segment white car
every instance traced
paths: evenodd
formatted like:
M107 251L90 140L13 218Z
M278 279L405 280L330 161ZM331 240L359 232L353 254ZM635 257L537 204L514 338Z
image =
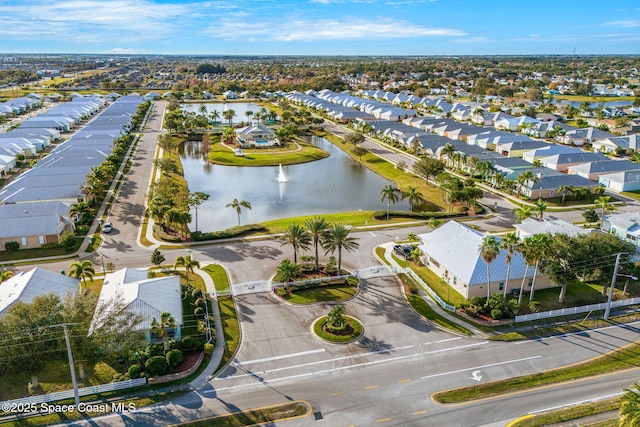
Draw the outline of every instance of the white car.
M102 228L102 232L105 233L110 233L112 230L112 226L110 222L106 222L103 226Z

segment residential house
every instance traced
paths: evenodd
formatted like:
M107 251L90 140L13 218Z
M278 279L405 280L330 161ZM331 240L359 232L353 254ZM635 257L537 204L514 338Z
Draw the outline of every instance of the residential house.
M589 128L573 129L568 131L563 135L556 136L556 140L561 143L566 144L580 146L586 143L592 143L596 141L614 137L614 135L610 133L594 127L587 127Z
M562 146L561 145L545 144L545 146L527 151L522 154L522 158L530 163L533 163L537 160L550 156L558 154L563 154L567 153L576 154L583 153L583 151L578 148Z
M567 174L576 174L591 180L598 181L601 175L619 172L636 171L640 170L640 164L628 161L629 160L604 160L600 161L596 161L567 167Z
M228 90L223 93L223 97L226 99L238 99L239 97L239 95L235 92L231 90Z
M559 175L552 175L540 176L538 180L534 182L530 181L525 182L522 190L524 194L533 200L540 198L544 199L560 197L560 187L588 188L593 193L599 184L577 175L568 175L555 172ZM548 168L539 168L549 170Z
M91 332L101 327L104 321L104 317L111 314L110 307L115 308L113 302L117 302L120 308L140 317L141 321L135 329L145 332L146 337L149 342L153 342L158 339L151 334L151 327L153 320L160 321L163 312L171 313L177 327L168 329L169 336L177 341L181 340L181 329L183 325L183 314L181 290L179 276L171 276L155 278L148 278L147 270L125 268L106 275L96 307L96 312L90 330Z
M495 151L507 157L522 158L525 153L535 149L548 147L550 145L542 141L536 140L519 140L515 141L503 143L501 142L495 145Z
M640 191L640 171L635 170L633 171L628 171L606 174L601 174L599 177L599 183L608 189L617 192Z
M601 225L601 229L606 232L614 234L622 240L632 243L637 246L640 246L640 212L628 212L624 213L603 215Z
M430 269L464 297L468 299L476 296L481 297L487 297L487 271L489 267L480 254L480 249L485 235L462 224L454 221L450 221L431 232L419 235L421 243L419 247L424 255L423 259L426 266ZM509 283L506 283L507 264L506 259L507 251L501 250L495 260L490 264L491 294L498 292L504 292L505 288L507 293L520 289L523 278L525 278L525 291L530 290L533 279L533 268L527 269L524 261L520 253L515 253L511 259ZM536 290L552 286L551 280L539 274L536 280Z
M32 248L37 248L47 243L56 244L60 236L64 231L74 231L74 223L69 218L69 205L58 201L50 201L48 202L39 202L8 204L0 204L0 219L0 251L5 251L7 242L14 241L19 243L21 249ZM52 181L51 177L43 176L42 178Z
M521 129L526 129L527 127L531 127L540 122L539 121L528 116L521 116L517 117L504 117L494 122L494 127L499 130L517 131Z
M0 317L6 316L11 306L19 302L26 304L31 303L38 296L50 294L55 294L62 300L76 293L79 287L79 279L71 278L63 274L49 271L39 267L26 271L20 271L0 284Z
M565 153L557 154L541 158L540 161L543 167L546 167L561 172L567 172L568 167L591 162L598 161L609 160L606 156L600 153L581 152L579 153Z
M637 151L640 146L640 134L633 134L629 135L616 137L611 137L602 139L592 142L592 146L594 150L604 153L615 153L620 150L627 154Z
M521 223L513 224L516 229L516 234L521 240L536 234L565 234L571 237L591 232L591 230L579 227L573 224L557 218L555 217L549 216L540 220L532 218L526 218Z

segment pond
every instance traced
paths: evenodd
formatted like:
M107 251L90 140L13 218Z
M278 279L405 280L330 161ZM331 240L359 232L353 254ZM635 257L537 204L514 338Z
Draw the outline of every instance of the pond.
M340 149L323 138L311 137L309 141L330 153L329 157L315 162L281 167L287 182L278 182L279 167L241 167L212 165L205 161L199 151L200 142L195 141L185 142L180 154L186 180L191 192L201 191L210 194L210 199L198 209L198 228L202 231L212 231L224 229L238 224L237 214L234 209L225 207L235 199L251 202L252 210L242 208L241 219L242 225L287 217L364 210L386 210L386 203L381 203L381 188L394 183L371 171L354 160ZM409 206L406 200L395 204L391 209L408 210ZM195 212L191 211L194 219L190 226L191 231L195 231Z
M245 112L249 111L256 113L262 108L258 103L245 102L221 103L197 103L181 104L181 111L200 113L201 106L204 105L207 109L207 117L215 110L220 114L220 121L226 124L228 122L223 118L222 113L225 109L232 109L236 114L232 121L232 124L236 125L242 122L247 122L248 118ZM251 119L255 122L254 118Z

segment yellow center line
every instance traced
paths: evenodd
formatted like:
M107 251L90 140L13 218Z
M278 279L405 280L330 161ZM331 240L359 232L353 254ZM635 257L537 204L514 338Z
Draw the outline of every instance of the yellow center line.
M330 396L337 396L345 393L343 392L335 392L330 394L332 395Z
M398 381L400 383L406 383L412 381L409 379L406 379Z
M417 415L423 414L428 412L425 410L421 410L423 411L417 411L412 414Z
M374 389L380 387L377 385L371 385L373 386L368 386L364 388L366 389Z
M383 418L385 419L380 419L375 422L379 422L378 423L389 421L392 419L390 418Z

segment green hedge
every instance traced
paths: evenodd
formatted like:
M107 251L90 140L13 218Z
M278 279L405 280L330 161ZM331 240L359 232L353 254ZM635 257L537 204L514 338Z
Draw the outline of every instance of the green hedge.
M399 217L400 218L411 218L427 220L434 218L436 219L447 218L464 217L468 215L465 213L461 213L457 214L444 212L418 212L396 211L389 211L389 218ZM386 220L387 216L387 211L375 211L372 215L375 219L382 220Z
M258 224L250 224L248 225L231 227L225 230L212 232L205 232L205 233L198 231L191 233L191 236L194 241L202 241L222 239L235 237L247 235L259 232L267 231L267 229L264 225Z

